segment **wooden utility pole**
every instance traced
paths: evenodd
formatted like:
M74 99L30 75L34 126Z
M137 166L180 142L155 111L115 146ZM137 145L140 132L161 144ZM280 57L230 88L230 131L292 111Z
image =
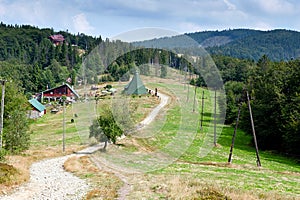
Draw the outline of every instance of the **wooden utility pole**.
M63 152L65 152L65 100L63 97Z
M2 146L3 142L2 140L3 136L3 125L4 109L4 105L5 89L5 84L6 80L0 80L1 81L2 89L1 105L1 114L0 118L1 116L0 123L0 150L2 150Z
M187 68L186 67L183 69L184 77L184 91L186 88L186 79L187 81L186 76L187 72Z
M202 97L202 101L201 108L202 106L201 111L200 126L201 131L202 130L203 122L204 108L204 91L203 89Z
M193 108L193 112L195 112L196 96L197 94L197 85L193 86L195 87L194 94Z
M216 90L215 88L214 97L214 146L217 146L216 139L216 119L217 121L216 116L216 101L217 97L216 94Z
M191 71L190 73L188 69L187 72L189 76L189 79L186 81L188 81L187 85L188 83L187 88L188 86L187 99L187 103L189 101L189 97L190 85L191 75Z
M240 119L241 104L239 104L238 109L238 115L236 121L236 123L234 131L232 138L232 144L231 142L230 152L228 160L228 163L231 163L232 161L232 156L234 145L236 134L236 132L238 127L239 117Z
M188 90L187 93L187 97L186 102L190 101L189 100L189 89L190 91L189 87L190 89L189 85L191 84L187 83Z
M257 160L257 166L260 167L261 167L261 164L259 154L257 142L255 131L254 123L252 113L250 101L249 94L247 90L246 92L247 98L249 111L250 115L251 124L253 135L255 145Z

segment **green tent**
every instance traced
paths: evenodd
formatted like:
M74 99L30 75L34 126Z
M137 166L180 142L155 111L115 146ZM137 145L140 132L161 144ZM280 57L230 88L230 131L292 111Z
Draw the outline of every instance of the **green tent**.
M125 94L130 95L134 94L139 95L147 94L147 90L142 81L140 77L138 72L136 70L135 74L129 84L125 86L124 91Z

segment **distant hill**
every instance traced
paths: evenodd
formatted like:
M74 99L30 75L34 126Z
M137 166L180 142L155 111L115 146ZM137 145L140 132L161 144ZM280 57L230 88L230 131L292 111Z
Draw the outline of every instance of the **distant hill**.
M264 55L266 55L272 60L276 61L285 60L289 60L293 58L300 58L300 32L288 30L280 29L268 31L263 31L247 29L233 29L235 30L211 31L189 33L182 35L157 39L133 43L136 45L148 47L152 47L153 46L163 48L192 48L199 44L203 47L210 53L216 55L224 55L239 58L255 60L256 61Z

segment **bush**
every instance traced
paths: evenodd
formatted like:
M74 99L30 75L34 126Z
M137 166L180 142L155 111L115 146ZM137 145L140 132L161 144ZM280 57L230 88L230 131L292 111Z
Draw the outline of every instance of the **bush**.
M5 149L1 149L0 152L0 161L4 161L5 159L5 155L6 157L7 153Z
M112 87L112 85L107 85L103 88L107 89L111 89Z

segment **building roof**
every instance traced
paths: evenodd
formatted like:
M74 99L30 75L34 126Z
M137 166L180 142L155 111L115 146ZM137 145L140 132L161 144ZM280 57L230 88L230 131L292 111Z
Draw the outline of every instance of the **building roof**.
M79 95L69 84L65 83L57 87L53 88L43 91L43 93L46 93L58 88L65 86L67 86L78 99L79 97Z
M50 39L56 42L63 42L64 40L64 39L63 35L59 34L55 34L57 35L53 35L49 36Z
M125 94L130 94L128 95L135 94L139 95L143 94L147 94L147 90L142 81L139 75L138 71L136 71L135 74L129 84L125 86L124 91Z
M39 100L32 98L34 99L29 100L29 103L36 109L40 112L42 112L47 108L42 104L38 101Z

